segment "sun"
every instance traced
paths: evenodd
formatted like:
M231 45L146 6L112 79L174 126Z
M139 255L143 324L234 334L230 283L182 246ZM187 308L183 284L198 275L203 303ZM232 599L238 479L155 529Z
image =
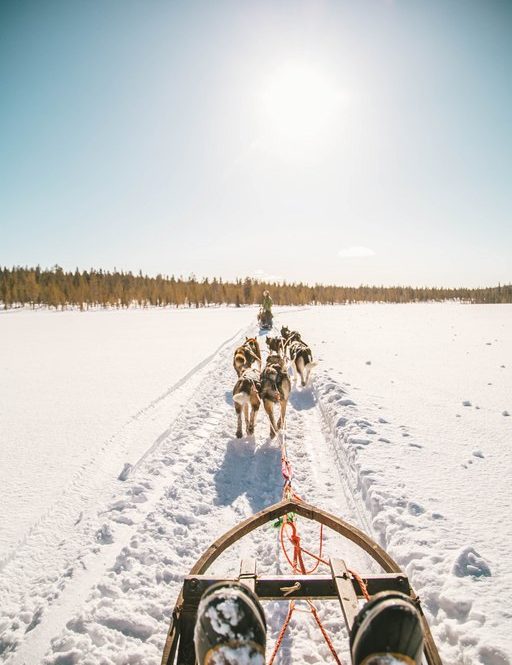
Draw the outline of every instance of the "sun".
M343 96L326 73L307 64L287 63L274 70L267 80L259 97L261 122L264 133L270 141L288 141L305 144L317 141L332 129L342 105Z

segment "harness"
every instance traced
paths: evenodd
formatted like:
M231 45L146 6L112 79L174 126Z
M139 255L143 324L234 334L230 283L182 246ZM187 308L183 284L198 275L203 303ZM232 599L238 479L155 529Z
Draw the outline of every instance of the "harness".
M242 377L243 378L250 381L254 384L256 384L261 383L261 379L260 372L257 370L253 368L248 368L243 372Z
M261 362L261 357L256 354L252 349L248 343L248 339L242 346L245 357L246 355L246 360L250 360L250 358L247 358L247 354L248 354L253 357L252 358Z
M281 401L281 395L279 391L279 388L282 383L283 377L284 375L281 368L279 364L275 363L270 363L272 364L266 366L262 373L262 385L264 380L268 381L271 385L273 389L274 397L277 402ZM277 378L273 379L264 372L268 368L274 368Z
M300 333L296 331L292 331L285 340L283 346L283 351L286 352L286 351L290 345L294 342L299 342L303 344L304 344L301 339Z
M272 338L271 337L267 337L267 345L269 348L270 353L277 353L279 356L281 353L281 351L284 351L283 342L281 336L277 336ZM272 343L274 343L275 341L277 345L277 348L271 348L276 345ZM270 344L269 342L270 339Z

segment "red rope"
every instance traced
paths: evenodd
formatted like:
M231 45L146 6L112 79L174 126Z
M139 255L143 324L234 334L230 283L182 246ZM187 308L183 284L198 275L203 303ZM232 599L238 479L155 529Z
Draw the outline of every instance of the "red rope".
M327 633L318 615L316 608L310 600L307 600L308 604L318 626L323 636L326 643L330 650L333 657L338 665L342 665L342 662L338 656L330 638Z
M320 536L319 554L317 555L303 548L301 544L301 540L294 523L285 519L281 525L280 534L280 541L283 552L289 564L292 568L294 572L298 572L302 574L313 574L317 569L320 563L329 564L322 558L323 544L323 525L321 525L320 532ZM293 545L293 561L288 552L284 540L286 526L291 530L291 535L288 535L289 542ZM316 563L308 570L304 564L303 553L316 560ZM299 566L296 565L299 561Z
M305 575L314 573L320 564L329 565L323 557L323 526L321 524L319 538L319 553L316 555L302 547L296 524L285 515L281 524L279 535L279 539L282 550L294 574L299 573ZM301 501L300 497L295 493L292 486L293 470L287 457L284 437L281 437L281 469L284 480L283 499L293 499L297 501ZM311 601L307 600L308 606L337 665L343 665L337 654L333 644L322 623L317 610ZM272 665L280 647L295 608L295 601L291 600L286 617L278 637L268 665ZM366 583L356 572L349 570L349 572L359 584L362 594L366 600L370 599ZM307 569L303 557L304 554L316 560L311 568ZM285 542L285 534L293 548L293 555L289 554Z
M307 555L316 560L316 562L311 569L307 570L305 574L313 574L317 569L321 563L327 566L330 564L322 558L323 548L323 525L320 526L319 540L320 538L319 551L318 556L301 546L302 552Z
M293 475L292 469L290 464L288 460L284 457L282 457L281 462L281 468L282 474L286 482L292 483L291 482Z
M269 661L268 665L272 665L279 649L283 640L285 633L291 619L291 617L295 608L295 601L292 600L289 605L288 612L274 647L274 649Z
M358 573L352 570L348 569L348 572L355 578L358 583L361 589L362 594L366 601L370 601L370 596L367 587L367 585L364 580L360 577Z

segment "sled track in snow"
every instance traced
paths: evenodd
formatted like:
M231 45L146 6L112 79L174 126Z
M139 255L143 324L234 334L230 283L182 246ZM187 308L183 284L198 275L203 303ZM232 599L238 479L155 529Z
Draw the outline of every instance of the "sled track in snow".
M230 353L233 340L243 333L243 329L225 341L170 388L132 416L117 432L105 442L92 459L75 474L63 496L37 521L2 564L5 573L0 580L0 589L13 623L20 623L16 617L20 613L30 619L14 631L5 628L5 622L0 623L0 660L8 655L19 642L26 642L29 634L31 643L36 634L41 632L41 625L55 604L62 606L67 587L71 587L69 593L73 595L76 588L75 577L80 576L80 589L87 586L86 577L92 578L105 568L104 563L112 558L110 552L104 557L98 544L97 533L103 527L101 521L110 498L124 488L117 479L122 463L123 448L127 439L141 435L154 440L135 463L133 468L138 468L173 432L179 425L184 406L162 434L162 423L168 422L169 398L184 404L190 391L217 358ZM41 662L33 658L30 649L25 649L29 655L28 660L19 662ZM61 540L64 529L73 540L66 542ZM118 451L117 459L112 453L116 447ZM90 477L86 474L94 468ZM88 575L82 573L87 567Z
M75 532L81 547L67 551L67 564L62 568L62 557L46 580L34 580L24 594L15 595L10 607L11 628L3 636L5 662L11 665L46 663L159 663L172 608L184 575L198 557L218 535L240 521L281 498L280 450L277 442L268 440L268 419L261 408L254 437L235 439L235 416L230 393L236 378L231 365L233 349L241 330L178 382L131 419L144 428L157 428L158 418L151 418L183 389L181 409L170 427L161 430L135 464L124 484L110 475L107 493L104 487L94 507L80 517ZM313 389L293 389L287 419L287 447L295 474L294 486L304 498L366 529L364 505L360 505L348 467L341 460L334 475L328 420ZM219 570L236 572L239 557L249 548L261 570L277 570L283 566L275 533L271 528L255 532L227 558L219 559ZM311 654L323 653L322 638L311 627L311 636L293 621L283 645L279 663L288 663L293 643L306 652L312 639ZM275 639L283 620L284 607L268 607L270 641ZM343 636L342 622L332 618L324 608L321 613L331 631ZM305 530L304 545L317 549L318 533ZM18 614L25 618L17 631L12 627ZM362 563L348 556L356 569ZM335 546L336 539L326 539ZM261 348L266 348L260 335Z
M210 354L197 364L169 388L135 413L119 428L117 432L107 439L88 461L72 476L71 481L62 498L49 507L41 517L28 529L26 533L0 561L0 573L38 531L45 530L45 522L53 520L60 523L62 506L66 505L66 511L72 513L80 518L80 509L76 509L70 500L73 495L82 498L84 494L84 487L87 483L88 472L92 469L97 468L105 463L103 457L117 447L122 452L124 440L131 435L126 431L162 403L192 380L202 369L208 365L223 348L227 347L247 329L241 328L237 333L221 343L214 352ZM156 439L132 466L134 470L166 437L170 431L170 426L160 434ZM97 489L101 489L112 473L108 473L97 480ZM119 463L115 461L116 467L107 471L115 471Z
M357 472L343 447L337 440L336 424L329 413L315 382L315 370L313 370L309 387L301 390L294 385L290 400L290 407L297 413L301 422L294 435L304 440L304 447L309 447L312 455L317 441L321 441L324 455L330 462L334 461L336 472L336 479L342 488L347 510L353 523L374 538L373 528L364 503L361 499L359 490L360 482ZM280 335L280 331L274 326L271 332L276 335ZM328 476L332 477L333 466L329 464ZM317 423L313 427L311 432L311 423ZM306 419L304 415L311 411ZM341 509L338 505L337 513Z

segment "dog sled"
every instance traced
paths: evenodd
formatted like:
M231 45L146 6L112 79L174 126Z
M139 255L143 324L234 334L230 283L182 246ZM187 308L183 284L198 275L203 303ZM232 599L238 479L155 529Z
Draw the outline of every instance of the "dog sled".
M352 629L359 607L359 600L382 591L398 592L407 595L414 603L420 615L424 638L423 655L427 665L443 665L418 599L410 585L407 577L392 558L376 543L363 532L337 517L300 500L294 498L284 500L265 509L244 521L223 535L209 547L197 561L185 579L172 614L171 624L164 648L161 665L196 665L196 656L194 642L194 630L199 602L204 592L220 581L238 582L250 588L259 600L288 602L297 600L310 601L338 600L343 618L348 631ZM240 539L257 528L276 520L285 520L298 516L315 522L336 532L362 549L381 566L383 574L356 574L349 570L341 558L331 558L329 562L330 574L320 576L316 574L280 576L258 575L254 559L241 560L239 577L229 580L208 574L209 567L222 553Z
M261 330L268 330L272 329L273 323L273 317L271 311L260 308L258 315L258 320Z

